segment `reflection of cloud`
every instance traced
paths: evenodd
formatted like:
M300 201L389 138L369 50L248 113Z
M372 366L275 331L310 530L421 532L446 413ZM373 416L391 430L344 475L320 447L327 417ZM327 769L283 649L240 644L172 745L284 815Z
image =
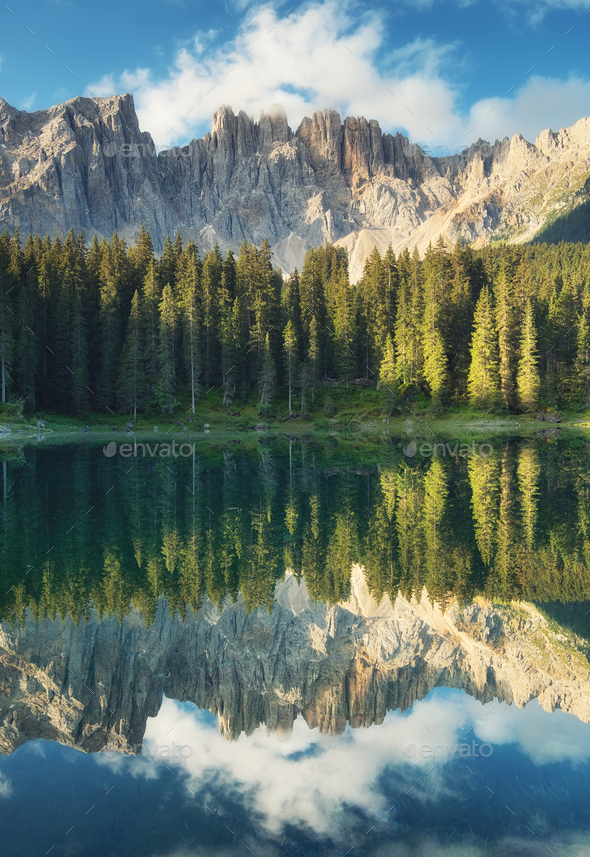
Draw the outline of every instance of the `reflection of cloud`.
M351 806L375 818L389 820L387 799L375 785L387 769L390 785L397 790L419 783L428 800L449 793L449 784L443 778L445 766L461 755L461 745L473 753L473 745L515 743L537 764L562 760L583 759L590 757L590 729L570 714L544 712L535 701L522 710L498 702L483 705L459 691L432 692L424 701L414 703L413 714L389 713L382 725L360 730L349 729L338 739L310 730L301 718L296 721L290 741L283 743L260 727L249 737L229 744L200 713L187 713L175 702L165 699L157 717L148 721L143 753L132 775L153 777L160 764L161 748L173 746L191 749L164 761L186 770L188 787L195 792L222 784L225 791L234 791L237 800L245 800L271 834L279 834L286 819L319 835L345 834L348 814L341 811ZM469 764L485 772L486 760L476 753ZM440 747L431 754L408 751L414 745Z
M573 716L558 710L551 714L542 709L537 700L532 700L523 711L508 705L497 705L493 717L477 715L476 731L479 738L494 745L499 745L513 743L537 765L564 761L581 762L590 759L590 727Z
M13 789L10 781L4 776L0 773L0 798L7 798L11 797Z

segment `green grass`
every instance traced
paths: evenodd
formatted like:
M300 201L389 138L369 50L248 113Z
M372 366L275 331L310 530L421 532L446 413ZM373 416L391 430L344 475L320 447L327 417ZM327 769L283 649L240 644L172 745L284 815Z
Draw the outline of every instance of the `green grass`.
M300 413L300 401L292 405L299 416L294 419L289 417L287 396L283 394L276 397L269 412L263 415L259 413L257 397L254 392L246 400L237 400L229 407L223 406L221 391L213 389L196 403L194 417L190 412L190 402L184 398L172 414L141 414L134 426L134 433L152 432L155 425L161 433L182 433L209 442L221 439L284 435L291 437L313 436L318 439L335 438L361 441L386 440L393 436L433 439L437 436L471 440L495 436L532 435L544 429L558 427L563 430L584 432L590 428L590 408L579 412L562 412L562 422L558 424L542 422L529 415L513 415L499 408L487 413L473 409L464 403L451 402L440 415L431 414L429 398L420 394L401 404L397 413L392 416L385 412L382 394L373 387L347 386L343 385L323 385L317 389L315 404L309 402L302 417ZM37 435L44 431L37 426L38 419L46 424L46 434L65 435L80 434L87 425L91 435L111 432L114 425L121 435L130 416L119 414L91 412L82 418L47 412L21 415L19 403L0 405L0 424L12 429L12 434L5 437L15 439L15 434ZM255 426L261 423L268 424L268 432L255 432Z

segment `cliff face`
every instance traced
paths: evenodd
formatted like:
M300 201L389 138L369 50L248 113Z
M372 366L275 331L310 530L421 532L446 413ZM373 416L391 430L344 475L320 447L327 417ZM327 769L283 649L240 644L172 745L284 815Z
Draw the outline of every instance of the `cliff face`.
M220 612L209 603L183 621L171 616L162 600L153 626L147 628L136 613L123 620L97 618L76 627L72 621L26 621L24 628L0 626L0 750L6 755L28 740L43 737L90 752L107 748L130 752L141 743L148 717L157 715L163 695L181 701L190 701L219 715L219 730L230 740L263 724L287 738L299 713L310 727L331 734L342 733L348 721L354 728L382 723L387 710L407 708L438 685L459 688L485 703L495 697L521 707L535 697L546 710L563 709L590 723L590 671L587 659L575 648L576 639L555 633L532 605L520 604L494 610L482 601L460 611L457 605L442 613L425 599L410 603L399 597L393 606L386 598L378 605L367 591L362 570L353 569L352 595L349 602L331 607L311 603L304 588L291 577L277 587L273 615L261 610L247 615L240 601Z
M109 98L77 98L53 108L29 114L16 110L0 98L0 225L26 233L64 234L71 228L87 235L111 235L115 228L130 241L145 223L159 250L167 234L179 232L184 239L193 238L199 248L207 249L216 241L237 251L243 239L259 244L268 237L277 263L287 272L302 264L306 248L330 240L349 248L353 281L360 275L364 258L373 246L400 248L417 245L421 250L441 235L453 241L460 236L482 246L492 235L515 241L527 239L581 187L590 170L590 119L582 119L568 130L542 132L533 146L517 134L491 146L481 141L459 156L431 157L400 134L383 134L376 121L349 117L342 123L337 111L325 110L305 119L294 133L280 107L256 121L223 105L212 118L212 132L180 149L157 153L149 133L141 133L130 94Z

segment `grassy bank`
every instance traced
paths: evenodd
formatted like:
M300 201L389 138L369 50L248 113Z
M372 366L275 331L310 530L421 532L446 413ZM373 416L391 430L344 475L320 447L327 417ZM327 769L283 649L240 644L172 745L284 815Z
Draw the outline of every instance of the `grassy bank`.
M584 432L590 428L590 412L561 412L559 422L539 419L537 415L511 414L499 408L487 413L475 410L464 404L450 405L440 414L431 413L427 397L416 396L406 402L392 415L385 413L382 394L375 389L352 386L322 385L313 404L303 410L295 405L297 416L289 415L287 397L277 397L271 409L262 415L259 411L257 397L253 394L249 399L234 402L232 406L223 406L221 390L211 390L197 402L194 414L186 400L170 414L142 414L132 426L134 435L158 434L169 437L182 436L203 442L256 440L260 435L295 438L312 436L318 440L334 438L367 442L396 437L431 443L438 437L464 442L497 436L535 435L542 431L546 437L565 431ZM91 412L84 419L47 412L31 414L21 413L18 405L0 405L0 425L11 432L0 433L0 443L11 445L23 438L40 437L70 438L72 434L103 438L106 434L125 435L129 417L122 414Z

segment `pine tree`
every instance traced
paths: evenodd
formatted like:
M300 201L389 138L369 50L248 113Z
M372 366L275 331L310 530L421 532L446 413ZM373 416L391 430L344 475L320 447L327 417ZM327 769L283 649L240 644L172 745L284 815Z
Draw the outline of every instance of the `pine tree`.
M163 290L161 303L159 308L160 312L159 341L158 350L158 378L156 390L157 402L165 413L171 413L176 406L175 393L174 341L176 333L176 313L171 286L167 285Z
M306 255L300 279L300 290L301 320L303 331L303 351L309 361L312 375L312 399L315 399L315 387L318 382L323 353L323 343L325 312L324 290L320 262L316 249L309 249Z
M263 362L258 385L260 397L259 407L262 412L266 411L269 407L273 397L274 393L276 374L275 366L272 356L270 344L270 337L268 332L265 339L265 344Z
M7 402L7 395L11 378L11 373L13 360L14 344L13 328L14 324L14 311L11 306L10 292L12 287L8 284L9 280L0 263L0 386L1 394L0 398L2 403Z
M162 254L159 260L157 269L160 282L164 285L169 284L173 290L176 285L176 279L177 269L180 259L178 252L178 245L173 245L168 235L164 242Z
M516 384L515 376L516 362L515 325L515 315L513 307L513 290L507 267L504 263L500 269L494 288L496 308L496 325L499 342L499 366L502 396L506 408L513 409L516 403L516 396L515 392Z
M238 354L240 329L235 327L234 304L236 300L237 274L235 261L232 251L229 249L223 267L219 297L219 333L221 349L221 367L224 406L230 405L236 392L237 380L241 373L237 364L240 362Z
M526 412L534 411L537 406L540 383L538 364L538 357L536 349L537 335L534 320L534 314L531 302L529 298L526 302L523 328L520 343L520 358L516 381L519 407Z
M416 248L411 258L407 250L403 252L398 260L399 276L399 288L395 322L394 326L398 381L403 387L416 386L422 382L424 369L423 347L424 285L419 255Z
M71 315L70 360L72 376L71 405L75 414L80 418L84 417L88 411L89 394L91 391L88 385L88 358L87 325L80 292L76 291L73 295Z
M298 345L295 333L295 326L292 320L289 319L283 333L283 344L285 364L285 368L288 386L288 402L289 412L291 415L292 409L292 391L293 381L296 364L296 360Z
M396 409L399 403L399 394L397 388L397 375L395 361L395 351L391 335L388 332L385 342L385 346L382 351L383 357L380 366L378 388L382 391L386 412L390 414Z
M393 323L391 284L392 268L395 272L395 256L389 258L388 270L376 246L365 262L362 279L360 285L361 313L364 331L365 356L364 361L366 381L368 381L371 373L376 377L378 373L378 368L383 358L382 350L387 334L392 331Z
M121 324L121 303L116 284L112 277L107 277L100 289L100 308L99 323L101 354L101 364L99 398L102 404L110 411L115 407L119 371L118 360L120 352Z
M160 322L159 308L162 296L156 272L155 262L152 258L148 266L148 270L143 285L143 291L141 303L143 319L142 318L143 330L145 372L148 377L154 379L158 371L158 349Z
M423 323L422 345L424 365L424 377L429 388L433 407L437 411L441 406L448 371L442 331L442 298L439 291L439 275L433 271L429 276L425 289L425 305Z
M202 369L205 384L209 386L214 385L218 379L219 362L218 341L219 291L221 285L223 265L219 247L216 243L212 250L207 253L204 259L201 275L201 289Z
M489 290L486 286L482 291L475 310L474 327L471 345L471 362L467 384L470 402L475 408L491 409L498 402L500 391L499 363L497 337L494 320L494 314Z
M590 327L587 319L587 315L584 311L579 318L578 322L577 341L577 350L575 364L575 392L580 403L586 407L590 407Z
M132 300L131 310L122 354L119 378L119 403L120 409L131 414L133 422L137 422L137 409L143 405L143 394L145 386L143 356L144 356L141 300L138 292L136 291Z
M333 335L332 349L334 357L334 368L339 379L345 380L348 388L350 380L355 377L357 366L357 356L354 349L357 336L357 320L356 303L354 291L349 286L347 269L343 266L337 275L337 281L335 285L331 321L333 326L329 327Z
M14 302L15 312L14 320L15 340L14 356L15 360L14 387L16 393L23 401L28 412L35 412L36 398L36 386L39 350L36 332L38 315L37 274L32 242L29 238L25 252L23 269L15 290L16 294Z
M87 321L83 303L85 272L85 262L73 233L70 231L61 249L59 265L60 284L55 313L55 354L51 355L55 370L53 383L55 400L67 411L73 411L82 417L86 412L90 390L88 384L88 354Z
M182 332L183 354L183 361L190 389L192 414L195 415L195 401L200 398L201 350L201 323L199 301L199 272L194 244L190 241L185 250L181 273L179 274L178 289L178 299L180 314L180 327Z
M309 330L309 342L307 354L308 359L310 382L312 389L312 403L315 403L315 392L319 379L320 345L320 340L318 326L316 317L312 316L310 321Z
M446 335L450 382L456 394L464 396L467 391L467 382L470 363L468 346L470 338L473 314L473 298L474 262L471 248L463 248L458 240L451 256L454 274L451 282Z

